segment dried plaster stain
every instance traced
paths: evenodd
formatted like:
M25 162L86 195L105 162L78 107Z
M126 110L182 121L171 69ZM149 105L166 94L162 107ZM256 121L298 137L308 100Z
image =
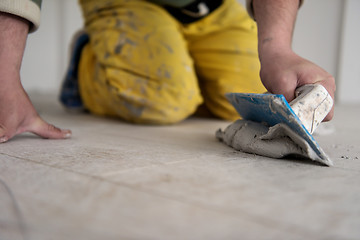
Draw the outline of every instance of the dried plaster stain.
M157 70L157 76L160 78L165 78L170 79L172 78L172 74L173 70L172 71L171 67L167 66L164 64L162 64Z
M116 45L115 46L114 50L115 54L121 54L122 50L126 44L128 44L135 47L136 45L137 47L137 43L132 40L131 39L127 37L125 33L121 33L119 37Z

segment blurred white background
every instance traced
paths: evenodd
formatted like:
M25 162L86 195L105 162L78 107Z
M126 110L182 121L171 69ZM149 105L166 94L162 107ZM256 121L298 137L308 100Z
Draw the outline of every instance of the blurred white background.
M299 12L294 35L293 46L294 50L300 55L316 63L332 74L335 78L337 83L337 103L360 103L360 62L357 57L360 56L360 33L357 25L360 21L360 0L306 0ZM27 46L22 67L22 82L27 91L35 91L58 92L66 69L69 56L69 45L73 33L82 27L83 23L79 6L77 0L43 0L41 26L37 32L29 35ZM240 0L243 4L244 0Z

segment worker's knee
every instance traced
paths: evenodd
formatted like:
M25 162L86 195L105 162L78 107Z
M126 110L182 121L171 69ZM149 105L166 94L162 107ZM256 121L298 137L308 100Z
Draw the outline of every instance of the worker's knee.
M121 108L119 112L119 117L134 123L149 124L160 125L173 124L182 121L194 113L199 105L203 101L199 93L195 94L193 89L148 89L145 90L148 94L135 100L136 93L133 93L133 97L125 99L123 103L120 103L119 107Z
M134 68L128 65L123 59L115 58L113 64L100 64L93 53L92 48L88 47L82 54L81 65L79 77L82 97L86 106L90 112L100 115L116 116L129 122L147 124L170 124L178 122L186 118L195 112L198 105L202 103L202 99L196 77L191 67L173 59L164 62L156 61L152 64L148 61L144 61L143 67ZM144 72L149 72L149 75L145 75ZM120 60L124 63L119 64Z
M193 62L187 50L187 44L178 28L177 23L164 11L157 6L144 1L125 1L119 0L133 11L130 20L128 12L118 8L116 18L112 14L105 17L94 13L95 20L87 25L87 30L90 36L90 47L91 54L82 54L82 60L90 57L94 60L83 67L84 71L90 72L86 78L80 80L83 90L82 95L90 111L103 115L109 115L116 116L131 122L137 123L160 124L169 124L179 122L193 113L202 101L196 76L193 67ZM132 22L134 18L138 20L131 25L122 23ZM154 11L148 11L150 7Z

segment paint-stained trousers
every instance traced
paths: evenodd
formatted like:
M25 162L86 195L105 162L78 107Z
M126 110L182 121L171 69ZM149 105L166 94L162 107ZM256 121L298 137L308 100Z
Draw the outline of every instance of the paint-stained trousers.
M85 22L85 28L90 37L90 41L83 49L79 66L79 79L80 93L85 106L91 112L99 115L114 116L135 123L160 124L169 124L178 122L193 114L202 103L214 115L224 119L233 120L240 117L224 97L226 92L266 92L259 78L260 65L257 55L257 44L256 25L249 17L245 9L234 0L224 0L223 4L208 16L191 24L183 25L160 6L143 0L109 0L105 1L91 0L80 0Z

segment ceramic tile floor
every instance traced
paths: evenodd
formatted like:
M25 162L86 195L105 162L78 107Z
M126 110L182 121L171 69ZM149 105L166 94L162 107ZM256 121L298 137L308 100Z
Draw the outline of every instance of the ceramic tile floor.
M32 98L37 109L45 119L56 125L73 129L73 138L68 140L44 140L29 134L20 135L7 143L0 145L0 240L26 239L31 240L63 240L162 239L335 239L360 239L360 128L358 124L360 117L360 106L336 106L336 118L327 126L335 131L315 137L334 162L335 167L324 167L305 161L286 159L278 160L237 152L217 141L214 136L216 129L225 127L230 123L222 121L191 118L177 125L160 127L150 126L137 126L111 119L105 119L85 114L71 114L64 111L57 103L54 97L34 93Z

